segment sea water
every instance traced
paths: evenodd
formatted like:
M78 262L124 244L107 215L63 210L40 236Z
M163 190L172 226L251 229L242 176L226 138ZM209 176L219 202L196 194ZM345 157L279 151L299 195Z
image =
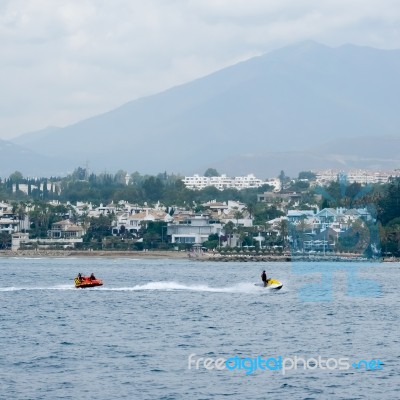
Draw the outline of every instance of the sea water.
M0 258L0 399L283 399L400 399L399 288L399 263L302 264L280 263L227 263L168 260L69 258ZM104 286L90 289L75 289L73 279L78 273L95 275L104 280ZM280 280L285 286L278 292L253 285L258 282L263 268L268 276ZM269 360L268 368L249 368L253 360ZM289 366L296 358L298 362L292 369L272 368L281 359ZM219 369L211 367L217 358L227 362ZM328 369L314 363L319 357L325 362L330 359ZM339 369L338 359L347 360L349 368Z

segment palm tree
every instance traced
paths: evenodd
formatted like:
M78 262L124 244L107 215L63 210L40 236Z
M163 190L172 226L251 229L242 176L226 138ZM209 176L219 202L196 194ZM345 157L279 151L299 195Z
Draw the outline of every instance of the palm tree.
M229 246L231 246L231 241L232 235L234 231L235 226L234 225L230 220L229 222L225 224L224 229L226 235L228 236L229 240Z
M17 210L18 206L18 203L16 202L14 202L11 204L12 208L12 213L15 214Z
M299 233L299 235L298 235L302 246L303 252L304 250L304 240L306 236L305 233L306 230L310 230L311 229L311 225L309 221L306 221L308 220L304 218L300 220L300 222L295 227L295 231Z
M34 232L35 236L39 236L47 231L50 217L49 213L49 209L47 204L40 201L35 201L33 208L28 214L34 226Z
M289 225L287 220L286 219L282 219L278 222L277 227L278 231L282 241L282 246L284 251L285 250L286 244L286 239L288 235L289 229Z
M239 219L243 218L243 215L241 211L238 210L234 212L234 217L236 220L236 226L238 226L238 223Z
M245 239L248 234L248 232L242 227L237 227L236 230L237 233L239 238L239 247L242 247L244 239Z
M17 209L17 213L19 221L19 229L20 233L22 231L23 221L24 221L26 216L27 216L26 208L26 204L25 203L21 201Z
M80 217L81 222L85 230L87 229L89 220L89 209L87 205L85 205L82 209L83 212L81 216Z
M383 257L387 252L387 246L389 239L389 233L387 227L385 227L380 223L382 222L378 222L378 227L380 242L381 240L382 253Z
M251 202L247 204L246 209L249 214L249 218L252 218L254 214L256 208L256 204L253 202Z
M78 220L79 220L79 216L75 208L70 205L68 207L69 214L69 218L70 220L73 224L77 224Z

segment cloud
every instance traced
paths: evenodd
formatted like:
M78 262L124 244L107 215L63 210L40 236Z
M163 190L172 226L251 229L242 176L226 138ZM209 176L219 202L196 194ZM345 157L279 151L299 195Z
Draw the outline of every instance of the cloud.
M62 126L111 109L126 102L196 78L239 61L300 40L313 39L333 46L350 43L386 48L400 48L400 11L396 0L381 0L378 7L374 0L268 0L142 0L67 0L63 2L50 0L2 0L0 4L0 88L0 138L8 138L27 131L39 129L49 125Z

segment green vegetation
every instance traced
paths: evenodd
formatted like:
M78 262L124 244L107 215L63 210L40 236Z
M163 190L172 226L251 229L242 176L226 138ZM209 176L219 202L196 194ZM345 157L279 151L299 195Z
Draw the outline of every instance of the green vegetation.
M213 199L217 201L237 200L246 203L251 202L255 203L257 199L257 194L271 189L268 184L258 189L247 189L243 190L229 189L221 191L213 187L208 187L202 190L194 191L186 188L182 181L182 176L172 174L162 173L155 176L141 175L137 172L130 175L128 185L125 181L126 172L120 170L115 175L104 173L98 175L92 174L88 175L84 168L77 168L73 173L64 178L58 178L26 179L14 172L8 179L0 183L0 199L16 201L47 200L58 200L65 203L67 202L76 203L77 201L90 202L95 205L114 203L123 200L138 204L153 204L159 201L164 204L183 206L190 206L194 204L200 204ZM28 193L23 193L20 189L22 185L26 185Z
M6 249L10 247L11 245L11 236L10 234L5 232L1 232L0 235L0 249Z
M216 169L212 168L208 168L204 173L204 176L207 177L216 177L220 176L220 175Z
M284 205L277 203L270 204L257 202L257 194L272 190L267 184L260 188L239 190L231 189L220 191L213 187L208 187L202 190L190 190L184 186L181 176L164 172L155 176L143 175L137 172L130 175L127 184L127 172L122 170L114 174L103 173L98 175L90 174L83 168L77 168L73 173L64 178L57 177L43 178L25 178L17 170L6 179L0 181L0 201L6 201L12 204L13 211L22 221L29 204L30 234L32 238L44 238L53 223L64 219L68 216L73 222L83 224L87 229L82 246L90 246L94 248L134 248L149 249L166 247L165 223L149 223L141 229L140 236L144 241L135 244L132 236L122 231L117 238L112 237L110 227L116 215L110 215L89 219L86 214L78 216L75 211L68 203L74 204L78 201L89 202L95 207L123 200L133 204L153 206L158 201L167 208L176 206L197 212L202 212L206 209L202 204L211 200L219 202L234 200L245 203L247 215L253 218L253 228L243 228L237 223L243 216L241 212L237 211L232 222L225 225L225 239L229 243L234 233L238 237L240 246L257 247L260 243L254 238L260 233L265 239L263 246L286 246L285 239L289 228L283 224L279 228L280 234L271 230L268 221L285 215L287 210L295 207L293 203ZM314 207L327 208L344 207L348 208L367 207L371 215L378 220L380 241L383 254L400 256L400 178L394 178L384 185L363 186L357 183L332 182L324 188L313 188L309 183L316 175L308 171L301 172L298 179L291 180L281 171L280 178L285 188L282 192L293 191L302 195L300 202L295 208L306 210ZM338 243L338 248L345 250L356 245L363 249L369 239L363 226L352 226L348 233L342 237ZM221 238L211 235L203 245L210 249L218 248ZM0 237L0 249L9 246L10 235L2 233ZM215 169L210 168L205 172L210 176L219 175ZM296 233L297 240L301 241L305 228ZM171 215L174 210L169 208Z
M301 171L298 176L299 181L300 180L304 180L306 179L311 181L316 179L316 174L314 172L310 171Z
M390 180L392 181L386 187L384 192L380 194L377 201L378 205L378 214L377 216L380 223L380 235L382 246L383 255L393 255L399 257L400 255L400 178Z

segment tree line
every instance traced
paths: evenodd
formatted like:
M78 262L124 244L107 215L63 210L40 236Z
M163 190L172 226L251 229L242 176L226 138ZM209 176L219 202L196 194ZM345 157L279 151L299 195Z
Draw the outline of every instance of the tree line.
M116 174L102 173L97 175L80 167L66 177L34 178L24 178L20 172L16 171L7 178L0 181L0 201L10 201L13 205L13 211L21 218L24 214L25 205L34 203L35 207L30 211L31 235L35 237L45 237L52 224L68 216L74 217L74 209L66 205L68 201L73 204L78 201L89 202L96 206L122 200L139 205L151 205L159 202L167 206L178 206L196 212L204 211L203 203L212 200L221 202L232 200L244 203L248 212L253 219L254 226L267 230L267 221L286 214L275 206L257 202L257 194L272 190L268 185L255 189L228 189L221 191L213 187L208 187L201 190L191 190L186 188L182 181L182 176L174 174L160 173L156 175L142 175L138 172L128 175L128 183L126 171L119 170ZM378 221L379 236L383 253L400 256L400 178L393 178L386 184L363 186L357 183L349 184L339 180L323 188L313 188L301 179L312 177L312 173L299 173L299 179L291 181L282 170L281 178L286 190L295 190L303 194L303 203L297 207L305 210L313 203L322 208L333 207L344 207L348 208L367 207L372 216ZM90 239L111 235L109 228L111 222L107 220L101 221L90 221L94 229L90 234ZM252 238L252 232L239 232L243 238L242 242L249 246L257 244ZM213 168L205 171L209 175L219 174ZM0 247L4 247L6 239L4 234L0 239ZM57 200L62 204L50 205L48 200ZM158 236L162 236L162 228L157 227ZM215 242L215 238L210 238L210 242ZM26 191L20 190L23 184Z
M172 204L180 206L188 206L199 205L211 199L218 201L234 200L244 202L256 202L257 193L272 189L267 185L258 189L247 189L243 190L229 189L221 191L212 186L199 191L187 189L182 181L183 177L175 174L160 173L154 176L150 175L142 175L137 172L129 175L129 181L126 185L126 171L119 171L115 174L104 173L98 174L90 173L85 169L80 167L66 177L37 178L33 179L24 178L20 172L16 171L3 181L0 180L0 199L7 199L17 201L36 200L56 200L74 203L78 201L89 202L95 205L116 203L122 200L137 204L153 204L159 201L164 204ZM28 187L27 193L20 190L22 184Z

